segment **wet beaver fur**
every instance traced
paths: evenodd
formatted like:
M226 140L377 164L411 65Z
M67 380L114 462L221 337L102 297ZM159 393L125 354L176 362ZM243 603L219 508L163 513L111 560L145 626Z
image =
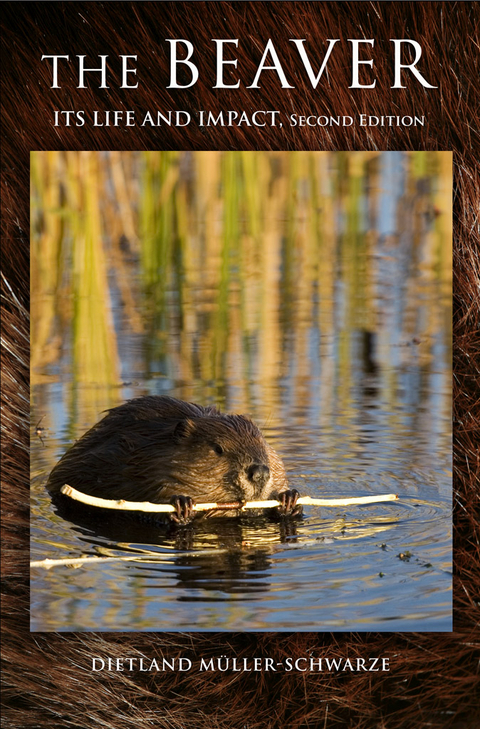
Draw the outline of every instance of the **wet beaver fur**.
M288 488L284 466L278 455L266 442L258 427L245 415L222 414L215 406L204 407L165 396L148 396L134 399L108 411L107 415L87 432L61 459L50 474L47 487L55 495L65 483L95 497L159 503L170 502L177 510L171 516L173 521L183 523L192 519L194 502L221 502L246 501L278 498L281 502L277 512L284 515L298 515L301 510L297 505L298 491Z

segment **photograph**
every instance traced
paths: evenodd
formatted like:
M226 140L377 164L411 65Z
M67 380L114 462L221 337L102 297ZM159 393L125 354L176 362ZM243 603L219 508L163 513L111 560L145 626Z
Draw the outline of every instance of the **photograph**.
M346 631L452 630L451 501L451 329L452 155L448 152L81 152L33 152L31 156L31 470L31 629L37 631ZM140 511L144 503L167 504L168 512ZM130 511L111 508L119 501L133 503Z

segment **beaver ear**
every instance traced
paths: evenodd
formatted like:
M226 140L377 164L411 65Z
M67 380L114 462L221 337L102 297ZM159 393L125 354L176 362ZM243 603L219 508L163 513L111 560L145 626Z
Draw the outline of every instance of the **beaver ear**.
M191 419L187 418L178 422L174 430L173 436L175 442L179 443L183 439L188 438L195 430L195 423Z

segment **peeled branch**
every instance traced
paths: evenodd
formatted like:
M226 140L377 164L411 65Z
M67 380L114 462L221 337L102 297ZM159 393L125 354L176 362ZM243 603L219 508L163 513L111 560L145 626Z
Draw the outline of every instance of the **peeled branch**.
M85 494L68 485L64 485L59 491L65 495L84 504L100 508L115 510L160 513L168 513L177 511L171 504L156 504L149 502L139 502L103 499ZM296 503L300 505L308 505L326 507L334 507L378 503L398 500L398 494L384 494L381 495L357 497L322 499L318 498L304 497L299 498ZM276 500L242 502L238 501L225 503L199 503L194 505L193 511L228 510L266 509L278 507L282 504Z

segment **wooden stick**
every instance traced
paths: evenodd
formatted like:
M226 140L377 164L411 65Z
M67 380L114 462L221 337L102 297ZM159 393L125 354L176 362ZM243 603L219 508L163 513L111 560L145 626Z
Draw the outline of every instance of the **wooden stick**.
M35 561L30 561L30 568L43 568L47 570L57 566L71 566L75 567L82 566L86 563L89 564L97 564L115 561L146 561L138 556L123 556L121 557L85 557L77 558L55 559L51 559L47 558L43 560ZM151 560L151 557L147 559Z
M86 565L90 565L101 564L107 562L145 562L149 564L156 563L163 563L177 559L179 555L198 556L205 556L207 554L217 555L228 550L219 548L197 551L179 551L169 554L157 552L141 553L131 555L100 557L102 556L87 556L76 558L67 558L35 560L30 562L30 568L40 568L48 570L57 566L80 567Z
M149 502L132 502L123 500L109 500L91 496L78 491L71 486L65 485L61 488L61 493L84 504L105 509L161 513L172 513L177 510L170 504L156 504ZM329 499L320 499L308 497L302 497L297 500L297 504L330 507L370 504L397 500L398 496L394 494L386 494L382 495ZM262 501L219 503L203 503L195 504L194 511L227 510L265 509L278 507L281 503L277 500Z

